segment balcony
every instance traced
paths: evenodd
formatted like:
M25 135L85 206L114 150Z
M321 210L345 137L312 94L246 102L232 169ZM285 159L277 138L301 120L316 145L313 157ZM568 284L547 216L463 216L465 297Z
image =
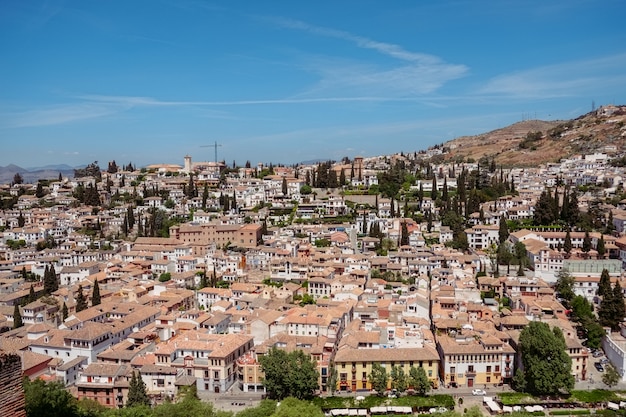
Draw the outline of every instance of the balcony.
M476 375L476 371L474 370L469 370L465 372L465 376L468 377L475 377Z

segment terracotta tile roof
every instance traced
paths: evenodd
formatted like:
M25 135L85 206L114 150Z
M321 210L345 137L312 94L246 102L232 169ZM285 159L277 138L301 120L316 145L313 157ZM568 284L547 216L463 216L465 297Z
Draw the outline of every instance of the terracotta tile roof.
M416 361L428 361L439 362L439 356L436 350L432 347L428 346L421 348L399 348L365 349L361 349L345 348L338 351L335 356L335 362L388 362L392 361L396 362L405 361L403 362Z

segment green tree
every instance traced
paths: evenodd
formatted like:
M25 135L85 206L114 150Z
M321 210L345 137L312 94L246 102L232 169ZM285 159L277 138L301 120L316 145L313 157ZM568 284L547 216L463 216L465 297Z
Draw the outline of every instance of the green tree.
M621 286L617 280L613 289L606 293L602 298L598 312L599 321L602 326L609 327L614 331L619 330L620 325L626 313L626 309Z
M570 254L573 247L572 243L571 238L570 230L568 229L565 236L563 248L564 252L567 254L568 258Z
M569 272L567 269L563 269L557 273L557 281L555 285L555 290L561 297L569 302L575 297L574 290L575 279Z
M87 301L83 292L83 290L82 285L79 285L76 297L76 312L79 312L84 310L88 308Z
M598 288L595 294L601 297L604 297L611 293L612 291L611 287L609 271L607 269L603 269L601 273L600 279L598 284Z
M590 235L588 229L585 233L583 240L582 247L582 251L587 254L589 253L592 247L592 245Z
M417 394L423 396L431 389L431 385L425 370L421 367L411 367L409 373L409 386L413 388Z
M68 309L66 304L64 301L62 308L62 320L65 321L68 317Z
M37 198L41 198L45 196L44 192L43 187L41 182L39 181L37 184L35 195Z
M147 394L146 386L142 379L140 374L134 372L129 383L129 388L127 401L125 407L150 406L150 400Z
M273 415L276 412L277 404L275 400L264 399L255 407L251 407L241 411L236 414L236 417L265 417Z
M83 398L77 401L78 412L81 417L104 417L105 413L109 409L98 402L91 399Z
M392 388L397 390L400 394L401 393L405 392L408 386L408 380L407 376L402 367L396 365L392 367L390 374L391 378L391 384Z
M514 248L515 257L517 258L519 266L517 276L524 276L524 267L526 263L527 256L527 252L526 247L523 242L519 241L515 243Z
M312 187L306 184L300 188L300 193L303 195L308 195L312 193Z
M186 188L186 196L189 198L194 198L196 195L195 183L194 182L193 173L189 173L189 179L188 184Z
M583 320L582 325L585 330L587 338L587 346L590 348L600 348L602 343L602 339L606 334L604 329L600 323L594 318L587 318Z
M19 173L15 173L13 179L13 184L18 185L23 183L23 179L22 175L18 172Z
M37 300L37 297L35 293L33 285L32 284L30 285L29 294L27 298L27 303L30 303Z
M339 178L339 186L343 187L344 186L346 185L346 178L345 171L342 167Z
M20 210L18 217L18 227L24 227L26 220L22 212Z
M593 306L585 297L580 295L575 295L570 302L570 306L572 310L572 319L576 321L581 322L586 319L594 319L593 310Z
M96 306L100 304L101 304L101 298L100 293L98 280L96 278L94 281L94 285L92 293L92 306Z
M401 236L400 245L402 246L409 245L409 236L408 227L405 220L402 222L401 231Z
M271 398L280 400L292 396L300 399L311 398L318 386L318 373L315 361L301 350L297 350L287 353L283 350L272 347L268 353L260 357L259 360L264 376L264 385Z
M560 328L556 327L551 330L547 323L533 321L521 331L519 339L519 345L521 353L527 392L536 395L552 395L571 391L574 386L574 378L571 373L571 359L568 355L564 337Z
M14 309L13 316L14 318L13 325L14 330L23 326L23 322L21 313L19 303L15 303L14 305Z
M555 207L558 206L555 201L549 190L544 190L541 194L535 206L535 210L533 216L533 225L550 225L554 223L556 219L555 216Z
M327 386L326 391L332 394L336 390L337 386L338 378L338 372L336 368L332 365L329 368L328 373Z
M286 398L277 407L275 412L268 417L301 417L305 416L310 417L324 417L324 414L319 406L317 406L309 402L294 398Z
M597 243L596 249L598 253L599 258L604 258L605 253L606 255L606 251L605 242L603 236L601 236Z
M47 296L51 294L58 289L58 282L55 270L54 265L52 265L48 268L47 264L44 271L43 283L44 281L44 292Z
M373 363L371 372L368 376L369 382L371 383L372 387L379 395L383 396L387 389L388 383L389 378L386 369L381 364L377 363Z
M288 186L286 177L283 177L281 187L281 189L283 196L287 196L288 192Z
M526 378L525 373L522 369L517 369L513 378L512 385L512 386L516 391L521 392L526 392L527 388Z
M508 238L510 234L508 228L505 216L504 217L504 213L500 218L499 223L499 234L498 232L499 240L499 244L502 245Z
M606 369L605 367L605 372L602 376L602 382L610 388L612 388L619 383L621 378L619 373L616 369L612 364L607 364Z
M41 379L36 379L32 381L27 377L23 380L26 414L30 417L76 417L80 416L76 399L66 389L62 383L56 382L46 382Z
M208 193L208 184L209 183L205 182L203 187L202 198L202 210L205 211L207 207Z

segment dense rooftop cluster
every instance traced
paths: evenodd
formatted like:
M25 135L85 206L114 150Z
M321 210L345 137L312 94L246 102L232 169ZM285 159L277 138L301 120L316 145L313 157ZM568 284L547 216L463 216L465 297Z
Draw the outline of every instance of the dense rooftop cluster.
M571 292L593 305L603 302L598 290L603 272L613 287L624 288L626 204L623 186L626 177L617 155L605 153L578 156L535 168L503 168L488 160L445 163L435 157L445 150L434 148L424 152L285 167L268 165L229 167L222 162L197 163L185 156L184 164L118 168L115 163L84 176L2 185L0 272L0 349L20 356L24 376L62 382L75 397L93 399L110 408L125 405L137 370L151 398L159 402L192 385L200 392L224 392L236 385L244 392L265 392L263 358L276 349L305 352L315 363L318 391L358 391L378 388L372 375L380 365L410 374L413 367L422 369L432 387L510 384L523 364L519 333L537 320L562 331L572 376L582 382L589 377L590 352L580 338L580 328L571 320L569 300L562 297L562 277L569 276ZM615 323L605 324L615 330L605 341L615 352L615 367L623 375L626 343L620 334L622 314ZM383 387L392 388L393 374Z

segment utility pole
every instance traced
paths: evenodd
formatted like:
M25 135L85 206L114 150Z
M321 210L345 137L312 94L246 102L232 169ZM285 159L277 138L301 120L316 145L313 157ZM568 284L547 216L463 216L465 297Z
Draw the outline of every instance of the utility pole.
M217 148L223 146L220 144L218 144L215 140L214 144L208 145L203 145L200 147L214 147L215 161L216 165L218 161L217 154Z

